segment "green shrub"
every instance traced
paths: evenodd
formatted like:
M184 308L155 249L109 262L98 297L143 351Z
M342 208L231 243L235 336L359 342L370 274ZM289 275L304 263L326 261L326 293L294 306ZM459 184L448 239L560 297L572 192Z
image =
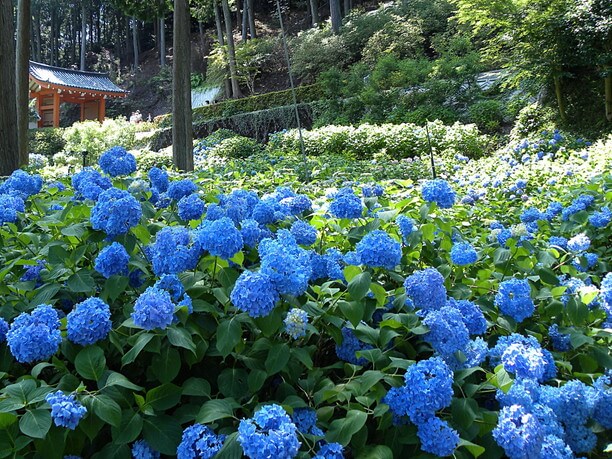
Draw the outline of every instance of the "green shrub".
M543 130L550 130L554 129L554 123L556 116L555 110L549 107L544 107L537 103L533 103L524 107L518 114L515 124L511 132L510 136L513 141L529 137Z
M146 150L134 151L132 152L135 156L137 160L138 169L142 171L148 171L150 168L155 167L170 169L174 168L172 150L170 149L166 149L158 152L154 152Z
M29 153L41 154L50 157L64 149L66 142L63 137L63 128L42 128L44 129L29 130Z
M468 114L470 121L476 124L481 129L486 132L493 132L499 129L504 119L504 106L502 102L492 99L478 101L468 108Z
M396 19L385 25L385 27L375 32L367 41L362 51L363 61L371 65L375 64L381 56L391 56L396 59L415 58L423 54L423 50L424 40L420 22L413 19L404 19L400 16L394 16Z
M254 154L259 153L264 149L256 140L247 137L239 136L234 136L223 140L208 150L208 154L215 156L226 158L246 158Z
M237 136L238 134L233 131L229 129L219 129L214 132L208 136L202 139L198 142L198 146L203 147L209 148L215 146L224 140Z
M302 32L290 41L290 47L292 50L291 60L292 64L292 70L296 76L305 81L314 81L317 76L323 71L332 67L336 67L343 68L352 61L352 57L349 53L345 37L342 35L333 35L329 25L321 29L314 28Z
M118 118L114 119L107 119L102 123L95 121L87 121L76 123L64 130L63 137L66 142L65 151L77 152L88 151L88 159L90 163L96 162L101 153L114 146L120 145L126 148L132 148L135 142L135 125L130 123L124 118Z

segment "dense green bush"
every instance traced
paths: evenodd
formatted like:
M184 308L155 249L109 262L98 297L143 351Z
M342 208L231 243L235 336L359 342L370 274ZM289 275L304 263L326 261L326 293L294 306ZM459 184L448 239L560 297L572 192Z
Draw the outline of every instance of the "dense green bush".
M549 107L545 107L537 103L533 103L520 110L510 136L512 140L517 140L537 134L543 130L550 130L554 129L556 117L557 117L555 110Z
M328 126L302 132L307 155L317 156L326 153L341 154L357 158L370 158L380 153L394 159L415 157L429 153L427 133L425 127L412 124L389 124L377 125L363 124L358 127L348 126ZM472 158L481 157L487 152L488 138L480 134L476 126L457 123L449 127L439 121L428 123L432 148L438 153L452 156L458 152ZM278 133L271 138L268 147L273 151L288 153L299 151L299 138L296 129L291 131Z
M147 171L153 167L170 169L174 167L173 162L172 149L167 149L157 152L149 151L145 149L144 150L136 151L135 155L137 159L137 164L140 171Z
M475 103L469 106L468 111L469 120L477 125L482 130L485 132L494 132L498 130L504 119L504 107L501 101L493 99L487 99Z
M217 144L207 149L207 154L224 158L245 158L262 151L263 147L255 140L251 138L240 136L233 136L219 141Z
M41 128L43 129L29 130L29 152L32 153L41 154L50 157L63 150L66 144L63 135L64 129L60 128Z
M101 153L116 145L123 145L127 148L131 148L134 144L135 140L136 125L129 123L125 118L121 118L113 119L107 118L101 124L97 121L87 121L75 123L70 127L66 128L63 133L63 137L66 143L64 150L72 152L78 152L87 151L90 162L96 162Z

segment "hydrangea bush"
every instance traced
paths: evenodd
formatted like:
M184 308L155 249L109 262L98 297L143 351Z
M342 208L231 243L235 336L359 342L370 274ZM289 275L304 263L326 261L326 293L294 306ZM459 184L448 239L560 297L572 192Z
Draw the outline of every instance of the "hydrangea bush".
M132 160L119 148L103 154L101 171L92 167L56 183L18 171L0 185L0 420L0 457L187 458L381 458L408 457L503 458L608 458L612 425L612 296L610 203L612 199L611 144L602 143L583 149L519 160L511 149L477 161L461 155L433 181L398 178L376 184L340 174L303 184L295 171L281 169L268 176L238 169L216 176L208 171L181 177L157 167L137 176Z

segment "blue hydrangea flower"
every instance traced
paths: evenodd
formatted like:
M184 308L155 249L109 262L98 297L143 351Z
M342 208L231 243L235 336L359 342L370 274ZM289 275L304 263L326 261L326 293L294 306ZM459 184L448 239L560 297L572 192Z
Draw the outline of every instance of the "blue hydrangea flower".
M549 246L554 247L552 246L557 247L567 250L567 245L568 241L566 238L557 236L551 236L549 239Z
M597 437L591 429L583 425L579 425L575 426L567 426L565 440L574 453L580 454L581 453L589 453L596 447L597 441Z
M472 302L467 300L456 300L453 298L449 298L448 305L460 311L464 323L468 330L470 335L483 335L486 331L487 323L483 313L479 306Z
M414 221L410 218L403 215L397 215L396 222L399 228L400 233L404 244L407 244L407 239L410 234L414 231L415 225Z
M329 207L330 212L334 217L352 219L361 217L363 212L363 206L360 198L356 196L351 188L341 188L336 194Z
M198 188L196 184L192 181L187 179L182 179L184 180L175 181L169 184L167 192L168 196L173 200L178 201L182 198L196 192Z
M612 220L612 212L608 207L604 207L600 212L596 212L592 214L589 218L589 223L596 228L605 228Z
M497 426L492 432L494 439L504 450L507 456L511 459L524 459L538 456L544 437L544 433L542 428L535 416L530 413L521 405L504 406L500 412Z
M513 237L512 231L507 228L503 228L505 229L500 230L498 234L497 235L497 240L500 246L505 247L508 240Z
M581 195L572 201L571 205L563 209L562 214L562 221L568 221L571 216L579 212L587 209L594 201L594 197L590 195Z
M538 459L575 459L575 456L569 446L562 439L555 435L545 435Z
M535 306L531 297L531 292L529 284L527 280L515 279L514 278L502 282L499 287L499 290L495 297L495 304L503 314L510 316L517 322L521 322L532 315L535 310Z
M566 352L572 349L572 347L569 334L561 333L558 328L558 324L554 324L549 327L548 331L552 344L554 350L560 352Z
M476 251L472 245L468 243L461 243L457 244L454 244L452 248L450 253L452 262L457 265L462 266L468 265L473 263L477 261L478 256Z
M96 258L94 266L95 270L101 273L106 279L114 275L126 275L128 271L128 265L130 257L124 246L118 242L114 242L110 245L102 249Z
M183 285L180 279L176 275L172 274L173 275L163 275L160 280L157 281L154 286L159 289L166 290L170 295L173 302L178 302L181 297L185 294L185 290Z
M128 191L112 188L102 192L98 197L98 200L92 210L90 219L93 229L104 231L110 238L127 233L130 229L138 224L142 215L142 209L140 204Z
M271 313L279 299L279 295L276 290L271 280L266 274L259 272L244 271L238 278L231 293L230 298L233 305L237 308L248 313L253 318L266 316Z
M97 171L92 168L88 167L72 176L71 183L76 193L86 199L97 200L101 193L106 190L112 188L112 183L108 177L104 177Z
M205 210L205 206L204 202L200 199L198 195L194 193L184 197L179 200L178 205L178 213L180 218L185 221L195 220L199 220L202 216Z
M355 335L353 330L347 327L342 327L342 335L343 339L341 345L336 345L336 354L340 359L352 364L362 366L367 365L368 361L366 358L362 357L357 358L355 352L372 349L371 345L361 342Z
M394 269L400 262L402 254L401 249L401 245L387 233L382 230L374 230L364 236L362 240L356 245L356 252L362 264L371 267L381 267L390 270Z
M480 365L487 358L489 350L487 342L481 338L477 338L473 340L470 340L460 353L464 355L461 359L457 357L460 354L455 354L443 357L445 361L453 371L472 368Z
M305 311L298 308L293 308L288 312L284 321L285 331L288 335L294 339L297 339L305 336L308 323L308 315Z
M303 213L312 209L312 203L310 199L305 195L301 194L296 194L293 196L284 198L279 201L279 204L288 208L290 214L296 216L303 214Z
M533 379L540 381L546 381L556 375L556 368L552 356L548 350L541 348L540 344L536 338L532 336L525 336L515 333L509 336L501 336L498 340L497 344L489 351L489 357L491 366L496 366L500 363L503 363L506 370L512 373L516 373L517 377Z
M563 211L563 207L561 203L557 202L551 202L548 206L545 212L543 213L542 218L550 222L551 221L558 215Z
M133 459L160 459L160 452L156 451L144 440L137 440L132 446L131 452Z
M36 307L31 314L25 313L21 313L12 323L6 335L8 345L12 354L19 363L29 363L48 359L57 351L62 340L61 333L59 329L60 323L57 313L50 305L43 304Z
M150 185L148 181L140 179L136 179L131 182L127 190L133 195L138 198L142 201L146 200L145 194L151 191Z
M61 390L47 394L45 398L46 402L51 406L51 415L56 426L61 427L65 427L73 431L77 426L80 420L84 417L88 410L75 398L74 394L65 395Z
M5 223L13 223L17 221L18 217L18 212L25 212L25 206L24 201L20 197L4 194L0 194L0 225L3 225Z
M464 323L461 312L456 308L445 306L438 310L429 311L423 320L423 324L430 329L423 337L425 341L429 342L435 351L443 356L450 356L459 351L465 348L469 341L469 333L467 328Z
M597 263L600 257L596 253L592 253L586 252L588 253L583 253L578 257L574 258L571 263L579 272L585 272L589 269L594 267Z
M261 260L261 272L267 275L272 281L277 291L281 294L286 294L294 296L298 296L304 293L308 286L308 282L312 273L309 253L297 244L292 234L286 230L281 230L277 232L277 239L263 239L259 245L259 252Z
M41 271L46 268L46 262L43 260L37 260L36 265L31 265L27 267L24 273L20 279L21 282L36 281L36 287L41 286Z
M593 386L595 390L595 399L594 408L592 416L600 425L606 429L612 429L612 374L609 370L607 375L602 376L596 380Z
M90 298L74 306L74 310L67 315L67 337L71 342L85 346L89 345L106 338L112 328L110 306L98 298Z
M451 208L454 204L456 195L446 180L438 179L428 180L424 182L421 189L421 193L424 200L428 202L434 202L441 208Z
M590 246L591 242L589 238L583 233L582 233L575 236L569 240L567 245L568 249L574 252L582 252L588 250Z
M212 459L221 449L226 437L225 435L217 435L210 427L199 424L194 425L186 428L183 433L181 442L177 449L177 459Z
M266 229L262 229L257 221L253 219L244 219L240 224L240 230L243 240L245 247L255 247L263 238L267 236L268 231Z
M157 189L161 193L168 191L169 182L168 173L164 170L157 167L152 167L148 173L148 177L151 182L152 186Z
M521 222L525 223L525 224L538 221L538 220L542 219L542 215L538 209L534 208L528 208L523 211L520 217Z
M432 416L418 425L418 429L417 434L421 443L421 449L426 452L433 454L440 457L444 457L452 455L459 443L459 436L456 430L450 427L448 423L434 416Z
M297 429L283 408L274 404L260 407L255 413L252 419L243 419L240 423L238 429L238 441L242 447L244 454L251 459L266 459L270 458L285 459L292 459L297 455L300 445L297 435Z
M447 294L444 284L444 278L435 268L428 268L424 270L415 272L406 278L404 284L407 296L413 301L415 307L426 310L432 310L439 309L446 304Z
M7 322L2 318L0 318L0 343L6 341L7 335L8 329L9 331L9 326Z
M302 220L296 220L292 225L290 230L292 234L295 238L297 244L309 246L315 243L317 238L317 230L312 226L306 222Z
M600 290L601 296L604 303L610 307L612 307L612 272L607 273L601 283Z
M171 299L170 295L167 291L159 289L155 287L148 287L139 297L136 301L133 312L131 316L134 322L137 326L147 330L152 330L158 328L165 329L173 322L175 306Z
M99 161L100 168L107 174L113 177L128 175L136 171L136 158L124 148L120 146L115 146L103 153L100 158Z
M40 192L42 188L43 181L41 175L32 175L20 169L17 169L9 176L5 182L0 185L0 194L9 194L18 196L25 199Z
M338 443L327 443L321 447L317 454L312 459L344 459L344 449L342 445Z
M322 430L316 426L317 418L315 410L310 408L296 408L293 413L292 418L293 423L295 424L298 431L303 434L308 434L318 436L325 436Z
M200 255L200 248L193 240L194 238L191 232L186 228L178 226L166 226L156 234L155 243L149 246L149 253L147 256L152 263L154 273L159 276L166 274L178 274L184 271L194 269L199 261Z
M275 222L275 214L274 207L271 202L263 201L259 201L254 207L252 211L251 218L258 222L259 224L263 225L270 224Z
M228 260L238 253L243 247L243 240L240 231L237 229L232 220L227 217L224 217L218 220L212 221L205 220L200 226L197 233L197 239L200 245L201 249L208 251L212 256L218 256L223 259Z
M381 197L384 193L384 188L382 185L378 184L367 184L362 186L362 193L364 197Z
M450 405L453 393L453 373L447 364L440 357L433 357L419 362L407 368L404 378L405 397L403 408L398 414L407 414L413 423L419 425L425 420L433 416L435 412Z

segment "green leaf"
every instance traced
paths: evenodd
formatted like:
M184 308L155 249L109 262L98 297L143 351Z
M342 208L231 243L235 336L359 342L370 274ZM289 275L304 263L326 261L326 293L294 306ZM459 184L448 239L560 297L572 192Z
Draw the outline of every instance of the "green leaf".
M423 236L424 239L431 242L435 239L435 232L436 228L434 224L432 223L428 223L421 226L421 229Z
M242 332L240 324L237 320L230 319L222 322L217 328L217 341L216 345L217 349L224 358L228 356L240 341Z
M16 422L18 418L17 419L17 415L10 413L0 413L0 430L5 429Z
M361 268L357 266L349 265L343 269L343 273L345 278L347 282L351 282L354 278L362 272Z
M68 288L71 292L79 293L92 292L96 287L95 281L91 275L91 271L83 269L78 271L69 277L66 284Z
M126 276L113 275L105 283L101 296L107 298L111 301L115 301L122 293L124 293L129 283L129 278Z
M355 433L356 434L365 424L367 419L367 414L362 411L356 410L349 410L345 419L335 419L330 425L326 435L326 440L329 442L336 442L341 444L346 447Z
M483 454L486 450L485 448L481 446L468 441L460 438L459 447L463 446L464 447L472 454L474 458L477 458Z
M234 397L238 399L251 395L245 390L248 386L248 375L245 369L239 368L226 368L218 376L217 381L220 392L226 397Z
M28 403L30 394L38 387L35 381L31 379L24 379L18 383L12 384L4 388L2 392L7 394L16 399L26 404Z
M274 344L270 349L267 357L265 363L265 367L268 375L272 375L277 373L284 369L288 362L290 357L290 350L288 345L284 343L279 344Z
M98 381L102 376L106 366L106 359L103 350L97 346L89 346L81 350L77 355L75 359L75 366L78 373L84 378L90 380Z
M125 354L122 358L122 365L126 365L134 361L136 358L144 348L155 335L151 333L144 333L139 335L132 349Z
M140 414L131 410L124 410L122 414L120 428L112 427L111 430L113 441L118 444L124 444L133 442L139 437L143 426L143 420Z
M28 410L19 421L19 427L22 433L33 438L44 438L47 434L51 426L52 420L50 411L43 409L37 409L33 410Z
M210 396L211 388L210 383L206 380L202 378L191 377L183 383L183 395L188 396L193 396L206 397Z
M208 424L221 419L232 417L234 416L234 409L240 406L232 399L217 399L205 402L196 417L196 422L203 424Z
M120 427L122 418L120 406L113 399L106 395L93 395L91 398L91 408L94 414L95 414L101 419L112 426L116 427Z
M161 383L168 383L175 379L180 370L181 364L180 354L177 350L168 346L164 346L159 354L154 356L151 363L151 369L153 373Z
M113 385L119 386L136 391L140 391L144 388L133 383L126 377L120 373L115 372L111 372L106 381L105 387L115 386Z
M174 326L167 329L167 336L169 341L172 345L177 347L181 347L190 351L194 354L196 353L196 346L193 341L192 337L186 329Z
M215 459L240 459L244 456L242 454L243 450L237 440L238 433L234 432L226 437L224 444L220 451L215 455Z
M165 411L175 406L179 403L182 392L182 390L179 386L169 383L167 384L163 384L147 392L146 397L146 404L150 406L157 411Z
M349 283L347 288L350 295L352 299L356 300L360 300L365 297L370 289L371 280L371 276L369 272L362 272L354 277Z
M248 375L248 387L251 393L255 393L260 390L263 386L268 376L266 372L262 370L254 369Z
M154 450L158 451L162 454L172 456L176 455L177 446L180 442L183 430L177 420L170 416L164 415L145 419L143 427L143 434L144 438Z
M393 451L388 446L380 445L372 446L366 448L362 453L357 456L357 459L393 459Z
M363 317L364 313L364 305L359 301L349 301L351 302L343 301L339 301L338 304L343 314L350 323L355 327L360 323Z
M547 268L540 268L537 272L541 280L550 285L556 286L559 285L559 280L555 274L551 269Z

